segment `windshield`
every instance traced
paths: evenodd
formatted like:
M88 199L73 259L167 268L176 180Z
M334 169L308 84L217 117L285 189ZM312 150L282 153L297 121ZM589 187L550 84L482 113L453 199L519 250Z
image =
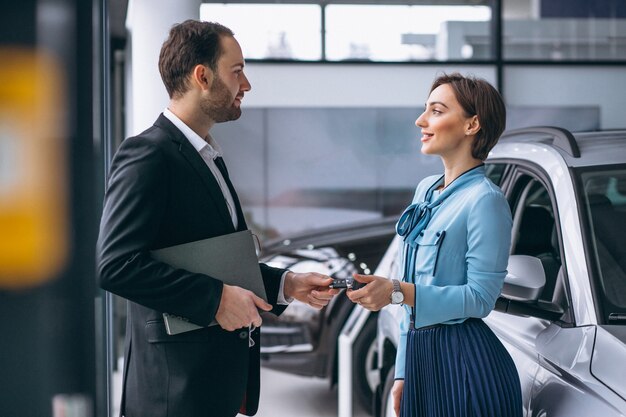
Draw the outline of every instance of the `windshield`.
M605 322L611 324L626 323L626 238L626 172L626 166L621 165L617 167L596 167L592 170L586 169L580 173L581 182L589 227L589 242L591 246L589 251L597 271L597 294L601 300Z

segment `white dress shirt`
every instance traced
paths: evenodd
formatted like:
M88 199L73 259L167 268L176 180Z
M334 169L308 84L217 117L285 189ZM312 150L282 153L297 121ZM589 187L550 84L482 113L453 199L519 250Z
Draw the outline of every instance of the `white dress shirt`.
M171 121L183 134L197 151L215 178L219 185L226 202L235 229L238 229L238 222L235 203L233 198L221 172L215 162L215 157L222 157L222 150L218 143L208 133L206 140L202 138L167 108L163 111L163 115ZM277 303L284 305L289 304L293 299L287 300L284 294L284 284L287 272L285 272L282 276L277 299Z
M198 152L218 183L227 205L235 231L238 227L238 222L235 203L233 198L221 172L215 162L215 158L222 156L221 148L217 142L208 134L206 140L202 138L174 114L167 107L163 112L164 116L170 120L184 135Z

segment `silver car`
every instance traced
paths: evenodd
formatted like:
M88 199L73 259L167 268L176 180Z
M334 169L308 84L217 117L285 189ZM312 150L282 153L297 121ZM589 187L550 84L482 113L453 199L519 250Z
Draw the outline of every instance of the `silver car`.
M510 204L513 216L513 235L507 277L495 309L485 320L502 341L515 361L521 381L525 416L546 416L555 417L626 416L626 131L610 131L573 134L563 129L540 127L507 132L491 153L487 163L489 177L501 187ZM393 381L393 367L398 337L398 323L402 310L389 305L379 313L377 341L382 384L379 389L378 415L394 416L389 392ZM395 237L375 274L398 278L398 256L399 240Z

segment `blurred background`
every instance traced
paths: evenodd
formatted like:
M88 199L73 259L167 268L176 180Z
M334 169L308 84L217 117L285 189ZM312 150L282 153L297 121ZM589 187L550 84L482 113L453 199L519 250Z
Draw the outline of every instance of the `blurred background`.
M111 157L122 140L149 127L169 102L157 70L158 51L172 24L190 18L217 21L232 28L247 58L246 72L252 84L239 121L216 126L213 133L222 146L249 223L264 241L281 240L313 229L338 227L398 215L409 201L419 178L442 170L438 160L421 156L414 120L422 110L432 81L440 73L456 71L485 78L502 92L508 108L507 128L554 123L573 131L624 128L626 69L626 2L619 0L396 0L321 0L204 2L196 0L6 0L0 8L0 417L112 416L119 400L116 385L121 365L125 303L95 287L94 253L106 175ZM291 415L269 399L262 406L263 415ZM264 374L263 379L279 378L274 371Z

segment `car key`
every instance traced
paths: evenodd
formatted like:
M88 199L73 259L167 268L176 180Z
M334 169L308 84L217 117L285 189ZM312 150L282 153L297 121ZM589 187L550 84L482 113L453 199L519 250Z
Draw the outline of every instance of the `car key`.
M350 288L349 283L347 279L334 278L332 283L329 286L329 288L336 289L345 289Z
M365 284L359 282L354 279L345 279L335 278L328 288L339 289L349 289L356 290L363 287Z

